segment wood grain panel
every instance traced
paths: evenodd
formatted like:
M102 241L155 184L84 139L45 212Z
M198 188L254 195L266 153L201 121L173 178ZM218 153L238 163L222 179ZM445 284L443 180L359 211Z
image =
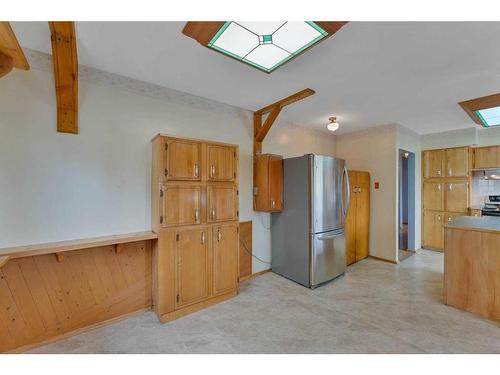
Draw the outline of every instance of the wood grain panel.
M245 222L240 222L239 225L239 274L240 280L244 279L248 277L252 274L252 255L251 257L252 249L252 221Z
M209 144L207 147L208 158L207 159L208 164L207 167L209 180L218 181L234 181L236 177L235 168L235 159L236 155L235 150L233 147L214 145Z
M0 53L4 55L8 56L12 59L12 63L14 67L24 70L29 70L29 65L25 56L11 27L9 22L3 21L0 24Z
M65 252L64 261L58 262L53 253L10 260L0 271L0 352L8 351L24 346L43 342L60 335L142 309L151 307L151 240L122 244L118 253L113 245Z

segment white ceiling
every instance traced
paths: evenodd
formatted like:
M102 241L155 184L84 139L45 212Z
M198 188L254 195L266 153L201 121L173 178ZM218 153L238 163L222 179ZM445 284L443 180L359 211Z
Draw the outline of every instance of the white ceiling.
M352 22L346 25L336 34L270 74L263 72L204 47L181 33L184 22L143 23L139 22L77 22L77 30L79 63L251 110L255 110L307 87L317 90L315 95L288 107L280 116L286 120L324 130L329 116L336 115L341 125L340 133L391 123L398 123L422 134L476 126L456 103L460 101L500 92L500 50L499 46L500 22L483 23L457 22L423 23L419 22L393 23ZM22 46L47 53L51 52L48 23L27 22L14 22L13 27Z

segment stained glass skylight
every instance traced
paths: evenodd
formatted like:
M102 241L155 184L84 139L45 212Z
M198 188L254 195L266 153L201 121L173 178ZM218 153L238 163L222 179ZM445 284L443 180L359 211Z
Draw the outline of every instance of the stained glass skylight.
M476 111L476 114L479 118L483 124L484 126L489 127L496 126L500 126L500 106L496 106L498 107L494 107L480 110Z
M269 73L314 44L329 35L325 30L313 22L245 22L227 21L214 36L207 46L255 67Z

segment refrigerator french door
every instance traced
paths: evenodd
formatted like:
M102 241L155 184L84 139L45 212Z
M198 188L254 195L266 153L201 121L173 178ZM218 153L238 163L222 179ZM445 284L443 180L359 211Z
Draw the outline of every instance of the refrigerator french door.
M349 205L349 183L345 161L337 158L310 154L295 158L284 159L284 211L272 214L272 268L274 272L308 287L315 287L339 276L345 272L346 265L345 252L345 220Z

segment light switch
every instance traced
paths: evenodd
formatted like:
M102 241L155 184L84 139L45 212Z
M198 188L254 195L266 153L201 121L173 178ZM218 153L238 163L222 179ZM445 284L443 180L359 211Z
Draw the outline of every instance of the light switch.
M374 183L374 187L375 189L379 189L380 185L378 181L375 181Z

